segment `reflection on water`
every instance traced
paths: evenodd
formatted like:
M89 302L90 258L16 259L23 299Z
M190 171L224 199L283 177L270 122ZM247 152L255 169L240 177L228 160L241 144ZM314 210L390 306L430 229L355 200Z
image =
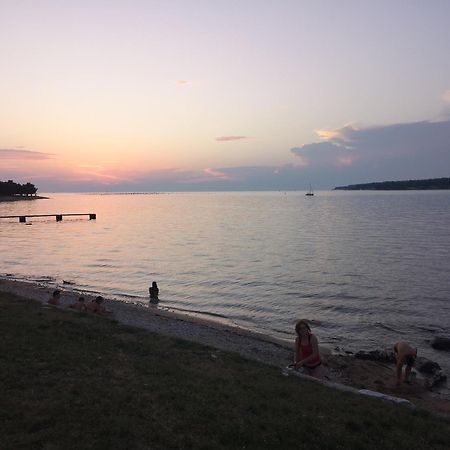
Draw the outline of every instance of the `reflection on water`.
M148 303L148 287L152 280L158 280L161 306L218 315L244 326L287 339L292 339L293 324L298 317L309 318L322 342L355 349L370 349L391 344L400 337L424 348L430 358L441 361L444 355L433 353L426 342L435 334L447 332L450 313L449 254L450 192L318 192L314 198L305 197L303 192L237 193L192 193L145 195L48 194L49 200L0 203L0 215L75 213L97 213L97 221L73 216L57 223L54 218L32 219L30 227L13 220L0 219L0 272L39 278L50 277L65 287L105 293L118 299Z

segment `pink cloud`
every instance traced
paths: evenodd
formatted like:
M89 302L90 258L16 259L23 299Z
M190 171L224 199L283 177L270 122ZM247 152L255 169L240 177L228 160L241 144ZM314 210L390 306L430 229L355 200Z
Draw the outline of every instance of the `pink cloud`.
M31 150L19 149L0 149L0 159L11 160L40 160L51 159L52 154L35 151Z
M216 137L215 140L221 142L233 141L245 139L249 139L249 137L247 136L219 136L221 137Z
M208 180L213 179L218 180L216 179L225 180L229 180L233 178L231 177L225 173L215 169L207 168L203 170L203 173L207 176Z

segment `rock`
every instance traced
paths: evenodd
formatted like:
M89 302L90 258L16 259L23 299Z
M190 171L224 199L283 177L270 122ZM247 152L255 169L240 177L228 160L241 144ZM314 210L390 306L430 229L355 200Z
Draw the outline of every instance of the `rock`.
M397 397L366 389L362 389L357 392L362 395L373 397L383 400L398 404L401 404L412 408L416 407L408 400L403 398Z
M430 387L432 388L438 384L439 384L445 381L447 378L446 374L441 370L440 369L434 373L433 374L431 381L431 385Z
M450 351L450 337L438 336L436 336L431 343L431 345L434 349Z
M352 351L346 350L338 346L337 346L331 351L331 355L334 356L343 356L352 355L353 353Z
M418 360L417 369L420 373L429 374L433 374L438 371L442 369L441 368L439 364L433 361L427 360L424 357L420 363Z
M437 370L431 377L427 377L424 384L425 387L431 390L437 385L446 381L447 380L447 376L446 375L442 370Z
M373 350L375 351L364 352L366 351L361 351L357 352L354 356L359 359L375 361L389 363L395 363L395 357L393 353L388 351L382 350Z
M435 362L422 357L418 357L416 361L417 370L421 373L427 375L425 385L430 389L443 382L447 379L447 376L438 363Z

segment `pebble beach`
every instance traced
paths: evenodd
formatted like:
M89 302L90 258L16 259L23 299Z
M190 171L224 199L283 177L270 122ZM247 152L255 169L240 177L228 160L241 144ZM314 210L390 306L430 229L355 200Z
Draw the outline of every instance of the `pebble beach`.
M111 311L111 318L125 325L137 327L153 332L206 345L222 351L236 352L245 357L269 364L283 367L290 363L292 358L292 352L290 346L273 338L239 328L167 310L151 305L147 307L138 304L126 303L105 299L105 307ZM53 289L42 285L20 281L3 279L0 283L0 290L37 301L46 304L51 295ZM66 308L78 298L79 293L61 290L61 308ZM96 297L83 294L87 303Z
M110 318L128 326L138 327L152 332L205 345L211 347L212 353L224 351L236 353L244 357L277 367L287 376L294 373L285 369L292 360L292 345L283 341L238 327L179 313L151 305L147 306L105 299L105 307L111 311ZM439 392L430 392L419 379L414 385L395 386L394 365L357 359L351 355L333 354L331 349L320 347L326 373L324 383L341 390L351 390L365 394L380 394L399 402L421 407L439 414L450 415L450 401L440 397ZM7 292L46 304L54 288L42 284L2 278L0 282L0 291ZM61 308L66 308L77 299L80 293L67 290L61 290ZM95 297L83 294L87 303Z

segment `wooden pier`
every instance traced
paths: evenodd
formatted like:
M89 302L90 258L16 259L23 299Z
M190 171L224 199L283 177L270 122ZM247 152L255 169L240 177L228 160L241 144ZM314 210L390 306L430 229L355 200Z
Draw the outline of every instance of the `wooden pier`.
M96 218L96 213L66 213L64 214L38 214L30 215L8 216L0 216L0 219L9 219L18 218L20 223L25 223L27 218L38 217L56 217L56 221L62 221L64 216L89 216L89 220L95 220Z

